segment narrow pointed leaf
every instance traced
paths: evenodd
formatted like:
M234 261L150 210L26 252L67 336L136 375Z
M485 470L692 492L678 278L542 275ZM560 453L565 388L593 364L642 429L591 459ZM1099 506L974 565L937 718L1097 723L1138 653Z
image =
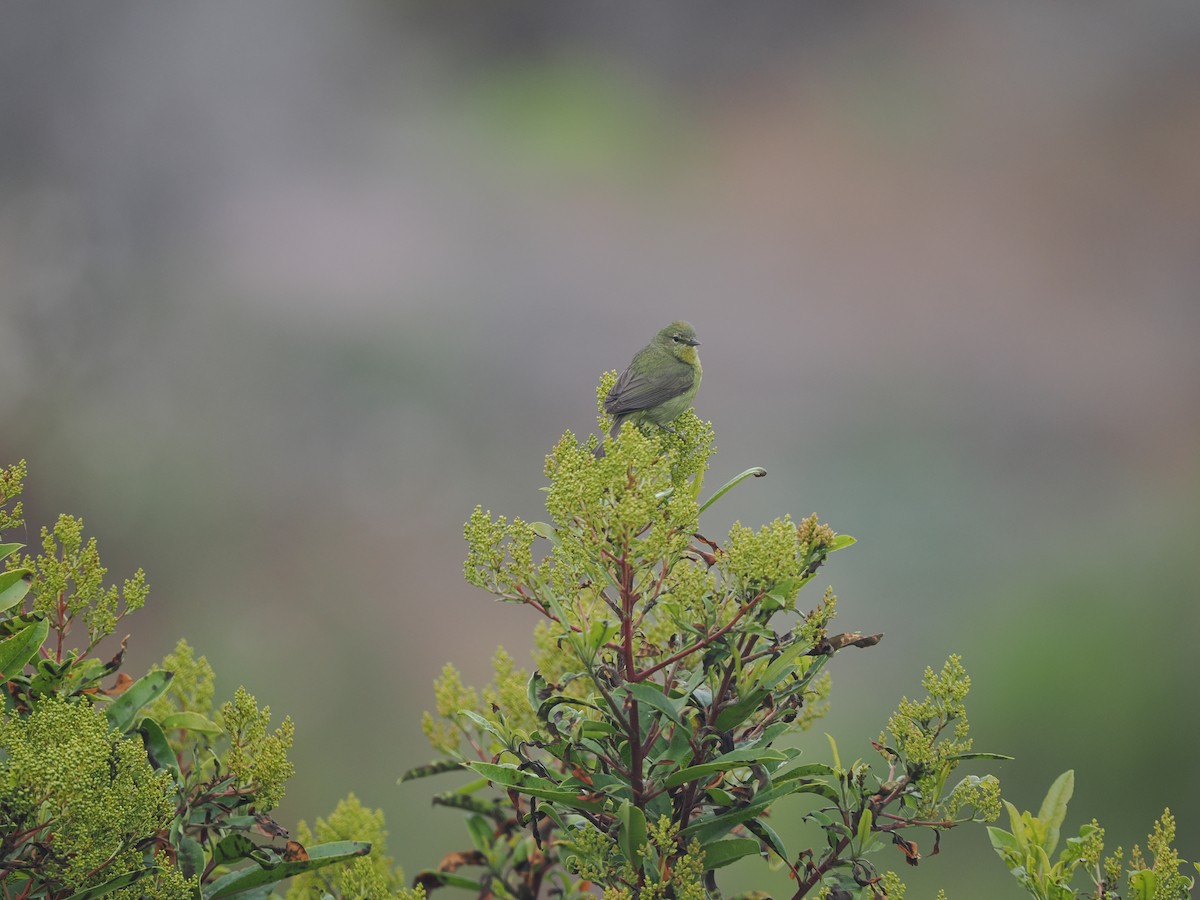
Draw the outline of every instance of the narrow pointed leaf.
M685 768L671 774L665 781L665 786L674 787L714 773L747 766L752 764L774 761L786 761L788 757L782 751L766 748L756 748L731 751L712 761Z
M257 866L244 868L224 876L203 889L203 900L217 900L238 895L265 885L273 884L301 873L310 871L368 854L371 849L370 843L358 841L338 841L307 848L309 859L300 861L283 862L268 870Z
M23 548L26 545L19 543L2 543L0 546L0 560L3 560L18 550Z
M164 731L179 729L196 732L202 734L215 735L223 733L222 728L204 716L190 711L181 711L164 717L161 724Z
M1067 770L1055 780L1043 801L1037 817L1047 830L1043 848L1048 855L1053 853L1059 838L1060 828L1066 816L1068 803L1073 793L1074 783L1074 770Z
M992 752L976 751L962 753L951 755L945 758L959 761L981 759L1008 761L1015 759L1015 757L1007 755Z
M790 862L791 858L784 842L775 830L762 818L757 818L746 821L745 827L775 852L778 857L786 862Z
M403 773L397 783L402 783L420 778L428 777L463 768L462 764L455 760L436 760L426 765L412 768Z
M698 512L702 513L726 493L741 482L750 477L763 477L768 473L764 468L756 466L748 469L733 478L724 485L711 497L700 506Z
M561 803L576 808L594 812L602 811L604 804L601 800L587 799L582 785L560 784L520 770L510 766L479 762L469 762L467 766L497 785L513 789L526 795Z
M858 852L861 853L865 851L871 841L872 835L873 814L868 807L861 813L858 824L857 831Z
M665 715L673 722L678 725L682 725L681 709L686 703L686 697L674 702L665 695L657 685L642 682L625 685L625 689L635 699L652 707Z
M713 842L704 846L704 864L707 869L716 869L732 863L744 857L760 853L760 845L757 840L746 838L733 838Z

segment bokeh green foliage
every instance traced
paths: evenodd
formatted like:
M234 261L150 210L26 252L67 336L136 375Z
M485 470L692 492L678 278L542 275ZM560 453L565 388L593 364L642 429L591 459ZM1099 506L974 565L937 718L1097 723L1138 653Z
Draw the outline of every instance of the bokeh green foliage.
M65 515L40 533L41 552L21 555L22 543L0 543L0 684L0 880L6 896L28 898L90 898L185 900L239 896L269 897L273 884L338 863L350 863L321 896L364 898L390 896L377 890L401 879L385 855L383 821L351 800L313 834L301 827L305 841L295 841L270 817L295 769L287 758L294 734L290 718L274 726L271 711L240 686L231 700L214 709L215 678L211 665L184 640L144 677L134 679L121 671L127 637L110 660L94 655L99 645L146 602L149 591L141 569L119 587L108 583L95 538L85 537L82 520ZM24 461L0 470L0 531L24 527L20 495L27 470ZM367 858L373 839L380 842L379 855Z
M714 449L713 428L688 410L667 429L629 424L597 454L598 439L565 434L546 458L548 523L505 519L476 508L465 525L465 579L501 599L536 611L534 671L526 674L501 650L494 659L496 678L480 697L449 665L435 684L436 713L425 717L425 730L441 760L405 774L406 780L458 769L473 772L475 781L436 796L434 803L462 809L473 846L417 878L428 887L452 886L502 897L534 897L547 890L582 897L599 887L606 898L704 897L716 890L716 870L745 857L762 857L788 869L801 896L899 896L903 883L876 860L917 863L922 856L907 833L918 828L939 832L973 820L993 820L1000 812L998 781L971 775L952 785L948 777L965 760L995 755L971 752L963 701L970 684L956 657L925 679L926 699L903 702L874 749L885 761L880 772L858 759L845 766L832 746L832 762L802 762L795 740L828 708L828 662L843 648L873 646L881 635L830 633L838 602L830 589L805 609L799 595L832 553L854 544L812 516L796 522L785 516L755 530L736 522L720 543L701 534L701 515L715 500L762 469L748 469L701 502L704 479ZM785 799L806 808L807 834L784 838L771 826L770 813ZM608 372L597 387L600 401L617 376ZM600 434L612 424L598 402Z

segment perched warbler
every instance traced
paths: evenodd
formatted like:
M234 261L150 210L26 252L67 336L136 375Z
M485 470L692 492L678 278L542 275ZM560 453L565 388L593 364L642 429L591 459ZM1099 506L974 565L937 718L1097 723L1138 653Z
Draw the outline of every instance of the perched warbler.
M700 343L691 324L677 320L659 331L651 342L637 353L605 397L604 411L615 418L609 436L616 438L624 421L649 422L664 428L691 406L701 381L702 369L696 348Z

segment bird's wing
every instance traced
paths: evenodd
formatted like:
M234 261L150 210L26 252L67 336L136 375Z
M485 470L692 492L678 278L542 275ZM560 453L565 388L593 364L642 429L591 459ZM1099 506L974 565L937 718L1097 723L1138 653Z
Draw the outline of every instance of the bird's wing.
M665 366L650 377L643 373L635 372L639 367L636 360L624 371L605 398L604 409L610 415L615 416L654 407L687 391L694 384L695 372L692 366L672 358L670 366Z

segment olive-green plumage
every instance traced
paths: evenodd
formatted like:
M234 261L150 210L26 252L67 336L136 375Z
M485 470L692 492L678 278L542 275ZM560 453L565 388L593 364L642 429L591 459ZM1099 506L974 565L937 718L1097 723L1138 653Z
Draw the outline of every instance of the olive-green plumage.
M615 418L610 434L615 439L624 421L650 422L664 428L691 406L701 381L702 370L696 347L700 344L691 325L682 321L676 321L659 331L650 343L637 353L604 399L604 411Z

